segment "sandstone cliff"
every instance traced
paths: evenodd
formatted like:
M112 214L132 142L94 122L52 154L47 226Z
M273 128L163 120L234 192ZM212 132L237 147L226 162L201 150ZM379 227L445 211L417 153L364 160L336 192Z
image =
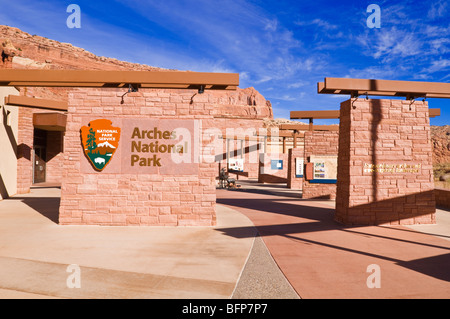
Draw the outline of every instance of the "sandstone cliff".
M35 35L31 35L17 28L0 25L0 52L2 56L0 63L0 68L31 69L58 69L111 70L158 71L175 71L146 65L122 61L112 58L98 56L81 48L76 47L69 43L63 43ZM214 117L229 117L253 119L273 118L272 105L254 88L239 89L235 91L209 91L205 92L210 103L217 104ZM22 88L20 94L36 97L53 99L66 100L68 90L64 88Z

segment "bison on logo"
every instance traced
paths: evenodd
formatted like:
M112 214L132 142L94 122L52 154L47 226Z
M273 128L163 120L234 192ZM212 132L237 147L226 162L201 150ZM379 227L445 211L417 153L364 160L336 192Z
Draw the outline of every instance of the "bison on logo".
M120 136L120 128L112 126L112 121L104 119L99 119L90 122L88 126L83 126L81 129L81 136L84 153L94 168L98 171L102 171L111 160L119 144Z

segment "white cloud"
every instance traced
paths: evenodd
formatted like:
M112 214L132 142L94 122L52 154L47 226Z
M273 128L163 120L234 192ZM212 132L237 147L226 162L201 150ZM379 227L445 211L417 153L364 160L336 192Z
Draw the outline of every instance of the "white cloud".
M375 35L367 32L357 37L358 42L365 47L365 53L377 59L383 59L384 62L388 62L393 60L398 57L405 57L414 56L421 53L422 43L416 34L401 30L394 26L391 28L381 28Z
M295 101L296 99L296 98L291 96L287 94L283 94L285 95L270 96L267 98L271 99L285 101Z
M259 84L270 81L271 79L272 81L272 77L267 75L264 76L258 80L256 81L255 82L255 83Z
M288 90L289 89L294 88L298 88L308 85L309 83L305 81L298 81L287 85Z
M268 20L264 28L264 30L269 31L276 31L277 29L278 24L278 20L276 19L272 19L274 20Z
M427 17L430 19L434 19L438 18L443 17L447 10L447 2L441 0L432 4L432 5L427 14Z
M301 26L316 26L325 30L333 30L338 28L338 26L331 23L322 19L317 18L311 21L298 21L294 22L296 25Z
M433 61L432 61L431 65L428 69L428 72L431 73L438 72L446 70L450 68L450 59L441 59Z

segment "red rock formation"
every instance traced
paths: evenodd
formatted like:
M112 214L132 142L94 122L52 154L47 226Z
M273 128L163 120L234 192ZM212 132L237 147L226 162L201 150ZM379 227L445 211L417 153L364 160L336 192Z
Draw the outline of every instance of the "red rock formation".
M439 164L450 163L450 125L444 126L432 126L431 131L433 151L433 164Z
M39 36L26 33L17 28L0 25L0 43L5 43L0 50L5 57L5 61L0 61L0 68L35 69L70 69L103 70L170 71L166 69L122 61L113 58L101 57L68 43L62 43ZM273 117L271 104L257 91L253 88L239 89L235 91L226 92L220 91L207 91L201 99L216 105L213 116L220 118L227 118L264 119ZM67 89L62 88L23 88L21 92L24 95L52 99L67 100ZM200 96L195 96L194 100L199 100Z

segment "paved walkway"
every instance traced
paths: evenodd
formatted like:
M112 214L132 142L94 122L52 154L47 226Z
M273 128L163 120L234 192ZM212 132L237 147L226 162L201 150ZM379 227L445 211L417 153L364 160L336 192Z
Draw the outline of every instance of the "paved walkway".
M297 192L274 185L260 185L250 182L240 182L242 189L233 191L217 190L218 225L214 227L115 227L93 226L61 226L56 224L60 190L54 187L34 188L30 194L17 196L0 202L0 298L175 298L179 299L210 298L371 298L450 298L450 212L439 210L437 214L438 224L406 227L343 227L332 220L334 201L302 200ZM381 288L369 289L366 284L368 276L367 267L373 264L379 265L381 272ZM71 264L79 265L81 270L81 288L68 288L66 283L69 275L66 268Z
M334 201L302 200L297 192L287 191L283 196L283 188L274 186L260 186L251 182L240 181L242 188L238 190L217 190L218 203L237 210L243 213L252 220L277 264L301 298L450 298L450 211L437 210L437 225L422 225L409 227L399 226L383 226L345 227L333 221ZM368 288L367 283L368 277L373 273L367 272L368 266L374 264L379 265L381 288ZM232 237L242 238L246 228L231 228L220 230Z
M30 194L17 196L0 202L0 298L181 298L230 298L234 291L252 247L256 233L255 229L247 217L233 210L223 207L218 208L218 227L115 227L93 226L62 226L55 223L60 193L58 188L34 188ZM66 283L70 274L66 268L72 264L80 265L81 274L81 288L68 288ZM239 238L225 235L215 228L243 227L245 234Z
M14 197L0 202L0 298L38 299L43 298L151 298L178 299L277 298L292 299L298 296L277 266L249 219L235 210L217 205L217 227L115 227L93 226L57 226L60 190L56 184L42 184L31 189L31 193ZM73 264L80 266L81 288L67 288L67 280L72 273L67 272L68 266ZM219 229L241 228L240 236L228 236Z

